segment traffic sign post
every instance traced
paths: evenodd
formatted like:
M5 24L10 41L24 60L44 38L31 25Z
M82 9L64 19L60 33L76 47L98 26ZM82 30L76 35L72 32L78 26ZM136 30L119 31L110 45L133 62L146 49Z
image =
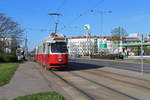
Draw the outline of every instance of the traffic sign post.
M143 49L143 34L140 34L138 37L141 42L141 72L143 75L144 70L143 57L143 52L144 54Z
M143 75L144 66L143 68L143 35L142 33L141 45L141 71Z
M90 47L91 49L90 43L91 45L90 41L91 43L90 38L90 25L89 24L85 24L84 27L84 29L88 31L87 38L87 47L89 55L89 59L90 57L91 51Z

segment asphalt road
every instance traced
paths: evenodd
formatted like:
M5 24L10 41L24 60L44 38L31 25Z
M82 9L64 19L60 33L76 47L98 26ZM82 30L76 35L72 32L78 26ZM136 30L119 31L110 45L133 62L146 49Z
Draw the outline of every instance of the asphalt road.
M70 59L69 64L70 65L77 66L81 69L94 69L102 67L109 67L121 69L128 70L132 71L141 72L141 64L131 63L117 62L113 61L99 60L82 59L77 59L73 58L75 59ZM144 64L144 73L150 74L150 64Z

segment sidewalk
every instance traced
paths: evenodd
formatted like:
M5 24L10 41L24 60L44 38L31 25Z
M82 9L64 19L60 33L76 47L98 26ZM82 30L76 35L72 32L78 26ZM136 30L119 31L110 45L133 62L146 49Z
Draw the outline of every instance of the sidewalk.
M136 59L140 59L142 57L140 56L128 56L127 60L128 58L131 59L129 58ZM150 56L143 56L144 59L150 59Z
M49 85L48 83L36 68L33 64L29 62L24 62L26 63L20 64L20 66L13 77L9 84L6 85L2 87L0 87L0 97L5 97L9 99L19 97L17 96L22 96L27 95L32 93L36 93L41 92L51 91L51 90L48 85Z

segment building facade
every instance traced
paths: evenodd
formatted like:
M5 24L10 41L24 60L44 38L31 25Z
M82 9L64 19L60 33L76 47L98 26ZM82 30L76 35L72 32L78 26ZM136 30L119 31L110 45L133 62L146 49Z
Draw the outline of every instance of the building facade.
M113 45L114 41L112 41L110 36L98 37L100 36L80 36L76 37L68 38L68 51L70 55L79 55L83 56L91 54L96 54L100 52L116 53L119 51L120 52L122 52L122 47L116 48L118 47L113 47Z
M145 47L150 48L150 35L142 35L138 33L133 33L135 34L130 34L130 35L125 37L121 37L120 40L113 40L111 36L106 36L102 37L96 36L80 36L76 37L68 38L68 50L70 55L79 55L84 56L90 54L96 54L102 52L110 53L113 54L117 53L124 52L124 54L129 55L129 56L133 54L133 51L135 54L133 55L140 55L141 50L141 37L143 37L143 43L142 45ZM137 47L138 49L135 53L135 50Z
M139 33L132 33L134 34L130 34L129 36L124 37L122 47L123 47L123 51L127 52L128 55L133 55L131 54L136 55L138 56L141 55L141 46L142 44L144 48L147 47L145 48L150 48L150 35L146 35L146 34L143 35ZM146 51L147 52L146 50L145 50L145 55L147 55ZM144 51L143 49L143 53L144 55Z
M5 36L7 37L2 37L4 38L0 37L0 44L2 51L4 51L6 53L10 53L17 48L18 44L16 39L11 36Z

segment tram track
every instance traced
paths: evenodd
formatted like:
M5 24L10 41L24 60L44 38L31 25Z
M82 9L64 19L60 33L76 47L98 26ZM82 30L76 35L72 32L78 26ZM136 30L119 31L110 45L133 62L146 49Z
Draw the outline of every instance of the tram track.
M122 75L123 74L114 73L102 70L94 69L96 70L92 70L88 71L86 70L87 71L82 71L84 72L93 74L105 77L106 78L112 79L118 81L128 84L129 84L140 87L145 89L150 90L150 80L143 79L132 76ZM125 78L130 81L132 82L129 82L121 79L124 79ZM147 86L140 85L143 83L143 84L147 84ZM115 78L110 75L115 75L116 77ZM101 72L99 73L95 73L97 72ZM142 82L141 83L141 84L138 83ZM95 72L93 71L97 71Z
M132 76L126 75L121 74L107 71L101 70L94 70L92 71L102 72L113 75L117 75L128 78L135 79L141 81L150 82L150 80L140 78Z
M108 74L117 75L128 78L135 79L139 80L140 81L150 82L150 79L149 78L145 79L133 76L126 75L113 72L114 73L107 71L97 69L93 69L96 71L104 72ZM129 71L128 70L130 71L131 69L131 71L140 72L140 70L136 68L138 68L139 67L135 67L131 66L133 67L129 66L129 65L124 67L124 66L121 67L117 65L111 65L110 63L110 66L105 66L108 67L114 68L121 69ZM84 64L81 62L77 62L79 63L71 63L70 66L72 66L77 67L80 63L80 65ZM104 66L106 65L100 64L95 64L97 63L93 64L92 62L87 62L92 66L92 65L95 66L101 66L99 68L102 66L106 67ZM144 73L150 73L148 71L144 70ZM91 67L89 68L93 70L92 67Z
M108 84L105 84L108 79L111 81L112 79L115 83L118 82L118 81L123 83L124 84L129 84L133 86L134 88L134 86L138 87L143 88L146 90L150 90L149 86L148 88L144 86L136 84L134 84L130 82L123 81L112 77L109 77L113 74L114 75L121 76L126 78L130 78L132 79L137 77L129 77L126 75L122 75L117 73L107 72L109 71L104 71L97 69L92 70L88 71L90 70L80 70L75 68L75 65L74 67L70 67L68 71L46 71L47 73L51 73L55 76L57 77L65 83L76 90L77 91L82 95L88 99L84 99L86 100L110 100L110 97L113 100L146 100L150 100L148 99L139 98L139 96L132 94L133 93L129 92L123 91ZM96 78L88 77L91 74L97 76L104 77L106 78L105 83L103 80L101 81L94 79ZM88 86L96 86L96 89L92 92L91 93L91 88ZM149 82L149 80L141 79L142 78L137 78L137 80L147 82ZM85 81L84 83L90 83L86 86L82 85L84 84L79 84L79 82L83 83L82 82ZM104 74L95 74L95 72L99 72L106 73ZM78 80L75 77L82 79L82 81L74 82ZM109 96L105 98L103 95L107 95ZM88 75L81 74L79 73L85 73ZM106 76L108 75L104 75L107 74L111 75L110 76ZM49 77L48 75L47 77ZM87 90L86 88L87 86ZM127 90L129 89L125 89ZM99 93L99 97L98 95ZM80 100L82 100L81 98ZM64 75L65 74L67 75ZM118 84L119 86L119 83ZM98 87L100 88L97 88ZM129 90L130 91L130 88ZM115 99L116 98L118 99Z
M73 75L79 77L88 81L97 85L105 88L111 91L115 92L119 94L127 97L133 100L139 100L139 99L135 97L122 92L118 90L112 88L108 86L103 84L103 83L98 82L94 80L92 80L88 78L75 73L71 72L69 72Z
M123 96L129 98L127 99L125 100L130 100L128 99L133 100L139 100L139 99L135 97L128 94L122 92L116 89L114 89L108 86L103 84L103 83L98 82L94 80L92 80L86 77L80 75L73 72L69 72L71 75L82 79L87 81L93 84L93 86L96 85L99 87L105 88L104 89L105 92L105 89L109 91L111 91L112 94L112 92ZM60 75L61 72L58 72L60 77L61 73ZM97 98L96 100L98 100ZM108 100L107 98L106 100ZM71 83L72 83L72 82L71 81ZM74 84L75 84L75 83L74 82ZM102 91L103 91L103 90L102 89Z
M120 79L116 78L106 75L105 75L102 73L97 73L90 71L84 71L84 72L92 74L99 76L102 76L106 78L111 79L115 81L117 81L128 84L142 88L146 89L150 91L150 88L146 86L140 85L138 83L125 81ZM149 85L150 87L150 82ZM119 77L119 76L118 75L118 77Z
M61 93L65 98L66 96L66 100L76 100L76 98L79 100L95 100L94 98L84 91L77 87L61 77L62 76L57 75L54 71L51 71L49 70L37 63L38 64L34 63L31 63L34 65L44 78L45 80L49 82L49 87L51 88L59 93ZM71 95L69 93L68 95L68 90L70 93L73 92L72 94L75 93L75 95ZM75 98L75 96L76 94L77 95L79 96ZM61 85L59 84L60 82L61 84ZM60 86L63 85L62 87ZM53 76L53 80L52 78Z
M101 69L96 69L92 70L75 71L75 73L71 72L72 73L76 76L80 77L84 79L89 80L89 81L102 86L106 88L111 90L120 94L122 94L125 96L125 95L133 99L134 100L150 100L148 99L142 99L145 97L142 97L142 95L138 96L139 93L141 92L143 94L142 91L145 92L144 96L145 94L146 98L149 98L148 94L150 93L150 84L149 80L139 78L130 76L131 77L129 77L126 75L116 74L114 75L118 75L115 77L120 77L120 75L121 75L123 80L125 78L122 77L128 78L130 78L131 81L133 80L137 80L136 79L140 82L139 83L137 82L134 83L129 81L122 80L112 77L106 75L104 74L114 74L114 73L109 72L107 73L107 72L108 71L103 71L102 72L106 72L106 73L96 74L95 73L94 71L101 72L102 71L100 70ZM121 81L122 84L121 85L126 87L126 85L128 89L125 89L125 87L122 91L121 89L122 92L120 93L120 91L118 91L118 89L114 87L111 86L113 85L109 85L108 82L104 82L104 80L96 80L96 78L94 79L95 78L90 78L88 77L89 75L80 74L81 73L94 74L96 75L94 76L91 77L99 76L99 78L103 77L109 81L110 79L110 83L113 79L114 83L113 81L114 84L118 84L118 88L120 84ZM132 91L139 90L134 93L133 91L133 93L131 92L128 93L127 91L130 91L130 90ZM76 68L80 65L72 67L73 70L75 70L75 68ZM145 83L141 84L140 81L145 82L148 84L146 86ZM77 73L79 74L75 74L76 73ZM136 88L137 86L137 90ZM92 71L94 72L91 72ZM138 99L139 98L141 99Z
M84 91L79 88L73 84L69 82L60 76L61 75L56 74L56 72L52 71L51 72L52 74L56 76L67 84L69 85L78 91L85 96L88 97L89 100L96 100L94 98Z

